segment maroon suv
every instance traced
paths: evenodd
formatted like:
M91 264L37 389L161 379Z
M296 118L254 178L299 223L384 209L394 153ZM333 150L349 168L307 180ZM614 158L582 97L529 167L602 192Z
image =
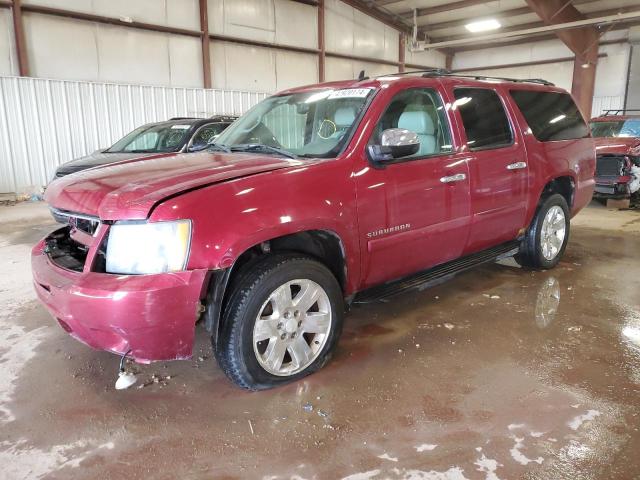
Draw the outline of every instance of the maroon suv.
M569 93L546 82L457 76L432 71L315 85L284 91L264 100L223 132L207 151L127 161L76 173L52 182L45 195L56 216L69 222L40 241L32 250L34 284L39 298L66 331L88 345L142 362L189 358L192 354L195 324L200 319L211 336L215 356L226 375L243 388L262 389L292 381L321 368L328 361L342 330L345 305L385 298L408 288L434 284L476 265L513 255L521 265L549 269L558 263L568 242L570 218L590 201L594 187L595 149L588 128Z

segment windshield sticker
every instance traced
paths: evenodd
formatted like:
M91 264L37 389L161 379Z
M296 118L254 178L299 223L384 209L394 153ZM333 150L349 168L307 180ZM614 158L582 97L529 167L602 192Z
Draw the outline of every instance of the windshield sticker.
M176 129L185 130L190 128L190 125L174 125L170 128L172 129Z
M360 89L346 89L333 91L329 96L328 99L345 98L364 98L370 93L371 89L369 88L364 88Z

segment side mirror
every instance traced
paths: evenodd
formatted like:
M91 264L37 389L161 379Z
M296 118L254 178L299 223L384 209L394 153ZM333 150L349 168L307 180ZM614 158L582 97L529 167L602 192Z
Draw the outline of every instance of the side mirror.
M420 147L420 141L416 133L406 129L396 128L392 128L383 131L381 137L380 145L371 145L368 147L369 155L374 162L387 162L392 160L409 156L418 152Z

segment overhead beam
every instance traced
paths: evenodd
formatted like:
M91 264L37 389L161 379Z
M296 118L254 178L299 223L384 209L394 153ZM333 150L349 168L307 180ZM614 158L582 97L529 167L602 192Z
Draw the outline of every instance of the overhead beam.
M478 18L476 14L472 16L467 16L461 17L455 20L430 24L419 25L419 31L431 32L432 31L463 27L472 20L476 20ZM519 16L534 13L527 7L516 8L497 12L492 18L500 19L513 17L514 16Z
M457 69L453 69L452 72L457 73L461 73L488 70L512 68L542 65L548 64L572 62L575 60L575 55L570 57L552 58L550 59L534 61L512 63L506 64L501 64L485 66L473 67ZM603 58L607 57L606 52L598 55L599 58Z
M499 48L524 44L534 43L551 40L556 40L559 38L554 34L541 34L533 36L512 39L506 39L505 41L485 42L461 46L451 50L456 53L479 50L490 48ZM626 29L632 26L640 25L640 21L636 20L612 25L608 31L614 31ZM628 43L628 39L618 39L620 40L601 41L600 45Z
M592 29L596 36L591 38L591 40L598 40L597 30L592 26L602 24L610 24L628 20L640 19L640 10L638 11L589 19L583 17L579 20L549 24L538 27L491 34L460 38L455 40L441 41L422 43L423 49L431 49L458 46L472 43L532 35L550 32L555 32L561 39L566 38L571 38L575 37L566 33L574 29L578 32L585 30L585 27ZM585 34L579 33L577 38ZM568 47L574 51L568 43ZM580 54L583 52L574 52Z
M200 27L202 32L201 41L201 49L203 73L203 84L204 88L208 89L212 87L212 79L210 57L210 43L208 21L208 4L207 0L199 0Z
M119 18L97 15L42 6L34 5L22 5L22 12L37 13L74 19L138 29L196 37L200 37L203 33L198 30L193 30L166 26L134 21L126 21Z
M592 12L583 15L587 18L594 18L613 15L620 13L627 13L636 11L640 11L637 7L628 7L614 8ZM536 21L534 22L529 22L501 28L499 32L508 32L515 31L519 29L525 29L545 26L545 23L541 21ZM441 41L445 41L466 38L474 38L472 34L466 34L468 35L446 36L442 37L438 36L434 37ZM429 32L429 37L434 38L433 32ZM499 16L495 17L499 19Z
M596 68L598 60L598 46L600 35L597 29L587 22L598 20L596 19L587 19L568 0L526 0L527 4L540 18L550 28L562 25L575 24L573 25L583 24L582 28L564 29L555 30L556 34L575 55L573 70L572 93L585 118L590 118L595 86ZM619 14L619 17L632 17L633 13ZM640 17L640 12L635 12L636 17ZM609 17L598 17L602 19Z
M439 5L417 9L417 16L422 16L431 15L439 13L450 12L450 11L462 9L477 5L489 3L486 0L462 0L460 1L450 2ZM399 15L410 19L413 15L413 10L397 13ZM385 5L385 3L377 2L378 5ZM388 2L387 4L396 2Z
M360 0L340 0L344 3L381 22L399 31L410 33L411 27L403 21L395 19L393 15L387 14L377 9L370 6L370 4Z

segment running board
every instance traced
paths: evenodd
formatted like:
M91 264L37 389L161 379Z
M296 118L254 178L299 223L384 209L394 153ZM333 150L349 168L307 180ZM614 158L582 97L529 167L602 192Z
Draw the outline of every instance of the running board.
M401 279L390 282L364 290L356 294L353 303L358 304L370 303L391 297L411 289L426 289L447 281L460 273L480 265L511 257L518 253L520 242L513 241L466 256Z

